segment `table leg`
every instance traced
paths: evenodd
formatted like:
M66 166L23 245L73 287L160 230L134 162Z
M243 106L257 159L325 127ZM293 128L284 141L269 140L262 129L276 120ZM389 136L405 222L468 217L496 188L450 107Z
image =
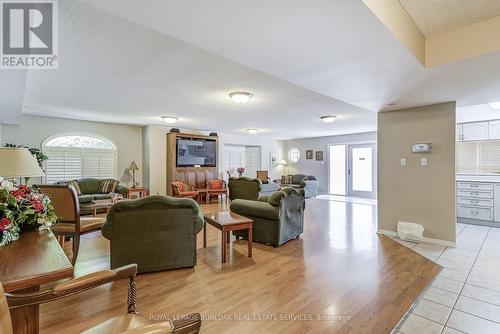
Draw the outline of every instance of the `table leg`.
M230 243L231 237L231 233L229 230L227 233L227 237L226 237L228 245Z
M94 209L92 213L92 216L95 217L97 216L97 209Z
M248 257L252 257L252 238L253 240L252 231L253 227L251 223L250 226L248 230Z
M16 309L10 310L12 327L13 327L13 333L20 334L35 334L39 333L39 305L29 306ZM39 286L35 286L37 287L16 291L17 292L34 292L39 291Z
M227 248L226 241L226 232L224 228L222 231L221 254L221 259L222 263L225 263L226 261L226 246Z
M207 224L204 220L203 225L203 247L206 248L207 231Z

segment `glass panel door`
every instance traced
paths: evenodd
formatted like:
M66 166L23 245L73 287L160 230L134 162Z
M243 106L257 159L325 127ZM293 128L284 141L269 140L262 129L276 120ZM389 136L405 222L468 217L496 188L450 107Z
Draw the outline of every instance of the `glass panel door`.
M349 145L349 163L348 167L349 183L349 188L348 195L351 196L373 198L375 198L375 185L374 144L365 144L361 145Z
M346 168L347 168L346 151L346 145L329 145L329 194L332 194L345 196L347 191Z

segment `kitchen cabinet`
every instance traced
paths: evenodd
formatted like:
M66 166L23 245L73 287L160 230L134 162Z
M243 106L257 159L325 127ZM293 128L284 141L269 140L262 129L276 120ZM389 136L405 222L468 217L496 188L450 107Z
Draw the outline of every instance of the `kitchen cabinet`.
M460 140L463 141L485 140L489 139L488 133L489 131L489 122L476 122L474 123L464 123L460 125L462 125L461 132L461 136Z
M490 121L489 124L489 139L500 139L500 120L495 120L497 121Z
M463 223L468 223L492 226L500 226L500 183L494 182L480 182L459 180L461 181L457 181L457 200L457 221Z

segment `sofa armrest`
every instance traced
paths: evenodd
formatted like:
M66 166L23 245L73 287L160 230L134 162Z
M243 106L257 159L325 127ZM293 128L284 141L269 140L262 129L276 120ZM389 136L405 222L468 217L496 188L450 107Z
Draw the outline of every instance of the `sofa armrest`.
M116 192L120 194L125 198L127 197L128 193L128 188L123 186L118 185L116 189Z
M101 229L101 233L105 239L111 240L112 234L112 224L110 221L106 220Z
M266 202L247 200L237 199L232 201L230 207L231 211L244 216L257 217L270 220L279 220L279 207L275 207L270 204Z

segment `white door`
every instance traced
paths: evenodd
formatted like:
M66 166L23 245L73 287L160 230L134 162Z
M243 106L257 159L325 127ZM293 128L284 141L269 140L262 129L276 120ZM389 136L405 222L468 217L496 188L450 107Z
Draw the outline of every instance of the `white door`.
M349 145L348 150L348 196L371 198L375 198L376 196L375 156L375 144L361 144L359 145Z
M246 147L239 145L224 145L223 160L224 161L223 168L221 171L225 180L229 179L228 178L228 172L233 176L238 176L237 172L237 168L246 166Z
M347 189L347 172L346 174L347 166L347 145L340 144L342 145L330 145L328 154L329 162L328 160L329 176L329 194L345 196Z
M477 122L475 123L463 123L462 126L462 140L464 141L477 140L487 140L488 138L488 122Z

